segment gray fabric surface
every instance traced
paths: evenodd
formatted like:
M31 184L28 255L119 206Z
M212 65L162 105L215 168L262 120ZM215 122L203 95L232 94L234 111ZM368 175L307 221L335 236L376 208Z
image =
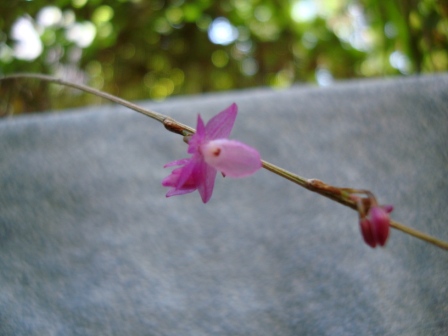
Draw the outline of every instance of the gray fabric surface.
M159 123L121 107L110 105L66 112L0 120L0 335L448 335L448 253L394 230L385 249L372 249L363 243L354 211L303 189L265 170L243 180L218 178L212 200L204 206L197 193L167 199L161 181L171 170L161 168L166 163L186 156L186 146L178 135L167 132ZM318 178L333 185L371 189L382 203L395 204L394 219L447 240L448 194L448 74L436 76L345 82L326 88L296 87L283 91L261 89L171 99L162 103L140 103L194 127L198 112L206 120L235 101L240 110L232 136L259 149L264 159L308 178Z

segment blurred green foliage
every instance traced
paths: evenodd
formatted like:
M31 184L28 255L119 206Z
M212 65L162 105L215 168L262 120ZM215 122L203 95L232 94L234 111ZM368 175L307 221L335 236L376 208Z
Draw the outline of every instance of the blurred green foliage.
M0 3L0 76L18 72L34 72L55 75L65 79L86 84L129 100L148 99L160 100L173 95L187 94L261 86L286 87L295 83L314 82L320 85L328 85L334 79L440 72L448 70L448 2L440 0L340 0L225 0L221 1L205 0L69 0L39 1L11 0ZM1 113L21 113L101 103L99 98L50 84L23 80L0 84ZM23 36L36 41L24 43Z

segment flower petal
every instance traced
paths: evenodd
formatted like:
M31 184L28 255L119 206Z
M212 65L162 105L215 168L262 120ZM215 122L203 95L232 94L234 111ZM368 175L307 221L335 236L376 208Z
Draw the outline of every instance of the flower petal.
M369 219L372 224L373 232L376 241L379 245L384 246L389 234L390 219L388 213L382 208L377 206L373 206L369 211Z
M201 161L195 168L195 175L197 175L198 185L198 191L202 199L203 203L207 203L210 199L212 195L216 176L216 169L206 164L205 161Z
M212 140L224 138L228 138L234 125L236 119L238 107L234 102L233 104L218 114L208 121L207 125L205 127L205 136L206 140Z
M195 168L197 164L197 160L196 156L193 156L186 165L181 168L179 168L180 172L176 187L178 189L185 189L185 185L188 184L188 188L197 188L198 182L198 181L194 173Z
M187 152L191 154L197 153L198 151L199 146L205 141L205 132L206 134L204 123L200 115L198 115L197 122L196 133L193 134L190 138L188 142L188 148Z
M260 155L255 149L237 141L225 139L219 139L210 141L201 146L201 151L206 163L223 173L227 176L232 177L243 177L248 176L254 173L262 167Z
M180 175L180 172L181 168L177 168L172 171L170 175L169 175L162 180L162 185L165 187L174 187L174 189L177 185L178 180Z
M366 244L368 244L370 247L375 248L377 244L373 233L372 230L372 226L370 222L367 218L362 218L360 221L360 227L363 238Z
M162 181L162 185L166 187L171 187L171 188L166 195L166 197L185 194L190 193L196 190L197 188L196 184L192 181L188 181L183 184L179 186L179 179L184 167L180 167L173 170L169 176L165 177Z
M385 213L390 213L392 212L394 207L392 206L394 205L382 205L381 208L385 211L387 212Z
M166 197L177 196L177 195L181 195L193 192L197 189L196 188L184 189L180 189L172 188L167 192Z
M188 163L191 159L189 158L184 158L186 159L182 159L171 162L164 165L163 168L165 168L175 166L184 165Z

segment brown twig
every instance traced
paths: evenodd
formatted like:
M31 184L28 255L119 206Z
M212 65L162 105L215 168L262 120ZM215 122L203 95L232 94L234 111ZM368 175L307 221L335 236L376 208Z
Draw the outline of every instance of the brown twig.
M81 84L71 83L58 78L41 74L35 74L21 73L7 76L0 78L1 81L24 78L29 79L36 79L66 86L81 90L96 95L145 115L162 123L167 130L181 135L185 137L194 133L194 129L188 126L178 122L170 117L164 115L144 108L112 95ZM272 164L266 161L262 160L263 168L288 180L306 189L319 194L332 200L358 211L357 206L355 201L344 194L344 190L353 190L353 189L334 187L316 179L307 179ZM395 221L391 220L390 226L405 233L446 250L448 250L448 242L443 241ZM371 193L368 191L362 191L365 193ZM362 202L368 202L367 198ZM366 204L366 210L370 204Z

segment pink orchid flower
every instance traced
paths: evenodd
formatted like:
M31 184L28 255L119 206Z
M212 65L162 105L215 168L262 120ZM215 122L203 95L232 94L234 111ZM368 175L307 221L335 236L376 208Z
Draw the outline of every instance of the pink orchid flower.
M375 205L370 208L366 217L360 218L360 226L361 232L365 242L374 249L377 245L384 246L386 242L389 235L390 227L390 222L389 213L392 212L393 208L391 205L383 206L379 206Z
M163 167L182 166L173 170L170 175L163 179L162 185L171 188L166 195L167 197L191 193L197 189L204 203L208 202L212 195L216 175L219 170L224 176L237 178L249 176L261 168L262 165L260 155L255 149L237 141L228 139L234 124L237 114L237 104L232 105L214 117L205 126L200 114L198 116L196 133L192 135L188 143L188 152L192 157L179 160L167 164Z

